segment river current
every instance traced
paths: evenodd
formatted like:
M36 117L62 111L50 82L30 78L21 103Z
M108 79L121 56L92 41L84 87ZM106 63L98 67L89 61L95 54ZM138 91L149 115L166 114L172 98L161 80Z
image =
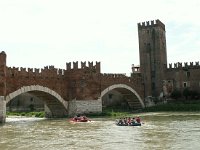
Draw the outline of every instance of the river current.
M115 119L105 118L92 118L92 121L87 123L71 123L66 119L46 119L30 118L12 117L8 117L5 124L0 126L0 150L75 150L79 149L84 150L135 150L133 149L142 150L193 150L200 149L200 113L189 113L185 112L177 113L161 112L163 113L146 113L138 114L141 118L143 123L142 126L132 127L134 126L115 126Z

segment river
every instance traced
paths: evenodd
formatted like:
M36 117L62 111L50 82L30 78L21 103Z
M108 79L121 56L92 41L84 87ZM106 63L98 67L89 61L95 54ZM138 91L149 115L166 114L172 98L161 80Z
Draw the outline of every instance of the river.
M167 113L164 112L160 113L143 113L139 114L143 122L142 126L135 127L131 126L115 126L115 119L101 118L92 118L92 121L87 123L71 123L66 119L46 119L30 118L12 117L8 117L5 124L0 126L0 150L75 150L79 149L84 150L151 150L189 150L200 149L200 113L189 113L185 112L179 113Z

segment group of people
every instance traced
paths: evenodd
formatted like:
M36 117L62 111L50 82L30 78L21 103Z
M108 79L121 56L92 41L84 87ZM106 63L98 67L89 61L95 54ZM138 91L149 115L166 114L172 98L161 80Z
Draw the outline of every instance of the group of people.
M84 116L79 115L75 116L72 120L76 122L87 122L88 120L89 119L85 116Z
M135 119L134 117L132 118L130 117L120 118L117 123L119 125L127 125L140 124L141 122L141 120L139 116L138 115Z

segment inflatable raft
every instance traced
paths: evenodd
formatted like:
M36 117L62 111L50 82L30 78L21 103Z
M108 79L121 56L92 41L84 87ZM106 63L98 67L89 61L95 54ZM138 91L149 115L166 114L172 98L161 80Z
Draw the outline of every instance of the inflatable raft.
M125 124L116 123L117 126L141 126L141 123L137 123Z
M86 122L90 121L87 117L83 116L79 116L81 117L75 117L70 119L70 122Z

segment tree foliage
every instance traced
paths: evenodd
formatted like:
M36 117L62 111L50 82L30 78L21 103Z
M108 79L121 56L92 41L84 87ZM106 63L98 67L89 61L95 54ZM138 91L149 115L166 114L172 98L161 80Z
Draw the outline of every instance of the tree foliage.
M181 97L182 95L180 91L176 89L171 93L171 98L177 99Z

